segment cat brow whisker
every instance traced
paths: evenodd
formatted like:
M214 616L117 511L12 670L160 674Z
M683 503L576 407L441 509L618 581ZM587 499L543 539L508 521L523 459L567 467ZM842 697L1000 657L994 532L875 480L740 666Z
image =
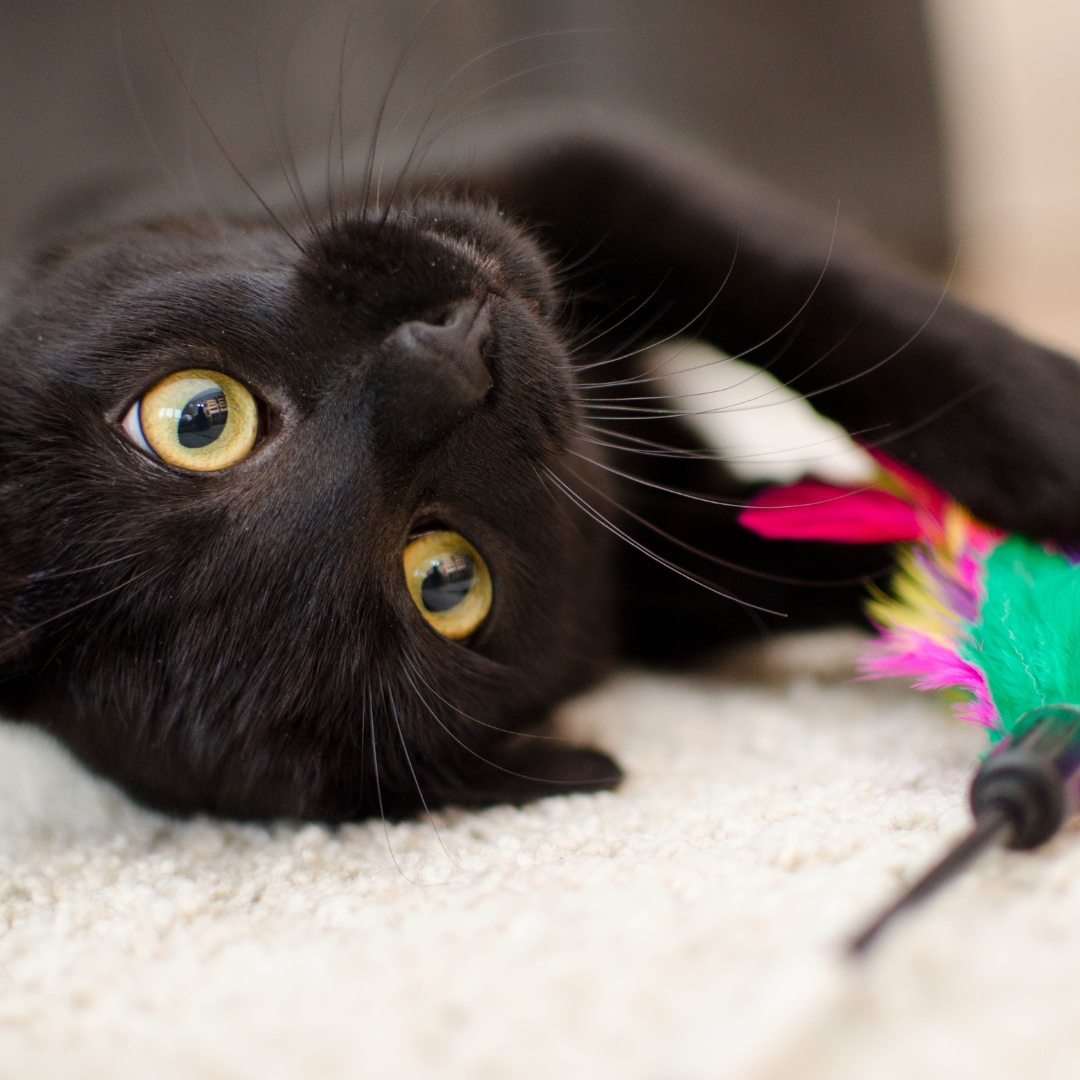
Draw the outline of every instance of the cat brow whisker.
M284 224L227 151L221 139L198 103L171 50L163 33L159 27L159 36L162 47L175 74L185 92L189 103L220 152L227 164L257 201L273 223L290 241L300 253L304 254L304 248L293 234Z
M410 52L418 40L433 13L441 4L443 0L432 0L415 26L399 55L380 101L368 148L361 208L361 216L365 221L372 193L372 183L375 178L374 172L382 126L392 93ZM381 186L381 165L378 181ZM376 192L376 205L379 198Z
M570 37L575 35L591 33L603 33L603 30L584 28L552 31L541 31L523 35L497 44L472 57L451 74L435 97L433 104L419 130L416 140L399 173L387 202L387 210L383 216L383 224L386 221L389 209L393 204L399 190L406 179L427 128L445 97L455 82L466 72L489 57L518 45L545 39ZM402 116L395 127L395 132L410 110L411 106ZM378 193L375 202L379 202Z
M689 571L666 559L636 540L605 517L564 483L545 463L540 467L578 507L604 527L642 554L680 576L723 598L731 601L746 609L787 618L786 614L742 599L721 589L705 579Z
M493 91L535 73L548 70L555 67L582 63L577 58L555 61L550 61L520 70L488 85L461 103L444 119L439 127L426 140L426 144L411 167L415 176L420 172L428 155L439 139L456 125L466 111ZM441 101L441 96L433 107L418 137L417 146L422 138L424 129L433 117ZM501 108L511 108L511 104L501 104Z
M261 54L259 39L259 18L260 0L254 0L253 35L256 82L261 111L268 135L284 179L294 202L309 229L315 230L316 221L306 197L288 138L288 126L284 116L284 107L282 107L285 149L283 153L270 120L262 75ZM285 69L287 74L289 61L286 59Z

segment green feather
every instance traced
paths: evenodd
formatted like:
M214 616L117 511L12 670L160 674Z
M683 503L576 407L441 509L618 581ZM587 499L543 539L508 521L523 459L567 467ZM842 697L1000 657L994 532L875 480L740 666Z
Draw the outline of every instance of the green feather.
M971 630L971 642L961 648L966 658L983 670L1005 731L990 733L994 742L1007 732L1024 713L1043 705L1061 703L1080 704L1080 566L1072 566L1067 559L1021 537L1012 537L997 547L986 561L985 595L978 622Z

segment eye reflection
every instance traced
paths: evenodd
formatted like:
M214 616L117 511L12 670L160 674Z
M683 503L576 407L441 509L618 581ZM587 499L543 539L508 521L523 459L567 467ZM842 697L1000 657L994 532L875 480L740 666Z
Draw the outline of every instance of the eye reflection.
M405 549L403 557L406 580L413 601L427 622L442 635L453 640L460 640L473 634L489 613L492 600L492 586L489 572L481 556L463 536L453 531L440 531L426 534L415 539Z
M422 582L420 591L423 604L430 612L442 612L454 608L464 600L474 584L476 577L473 562L467 554L449 555L442 559L427 573Z
M135 444L171 465L192 471L216 471L234 465L250 453L258 436L259 420L257 403L246 387L222 373L203 369L191 369L173 373L154 386L129 410L122 423L123 430Z
M228 404L224 393L219 389L215 388L197 395L188 402L178 417L177 436L181 445L188 448L202 447L214 442L222 433L228 421Z

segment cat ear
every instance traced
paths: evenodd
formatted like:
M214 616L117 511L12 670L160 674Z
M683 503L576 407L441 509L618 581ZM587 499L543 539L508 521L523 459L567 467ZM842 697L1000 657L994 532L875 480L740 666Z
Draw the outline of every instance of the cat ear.
M474 758L467 777L463 778L463 791L449 801L469 805L483 805L499 803L519 804L558 794L587 793L613 789L621 782L624 773L612 757L596 749L567 744L555 739L521 736L508 745L484 748L484 760Z

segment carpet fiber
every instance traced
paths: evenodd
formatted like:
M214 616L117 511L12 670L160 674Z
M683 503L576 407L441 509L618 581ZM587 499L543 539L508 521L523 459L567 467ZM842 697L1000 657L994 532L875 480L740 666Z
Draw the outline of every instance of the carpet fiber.
M1080 837L1067 833L1037 855L991 854L941 899L905 920L858 971L839 959L838 944L966 824L962 787L981 738L947 718L940 703L892 686L847 683L852 633L778 638L697 675L675 677L629 672L564 710L564 729L616 753L629 775L619 793L552 798L522 809L500 808L393 825L259 827L203 820L180 822L139 809L33 729L0 725L0 1075L6 1078L337 1077L542 1078L862 1077L1063 1075L1080 1050L1072 1003L1080 940Z

